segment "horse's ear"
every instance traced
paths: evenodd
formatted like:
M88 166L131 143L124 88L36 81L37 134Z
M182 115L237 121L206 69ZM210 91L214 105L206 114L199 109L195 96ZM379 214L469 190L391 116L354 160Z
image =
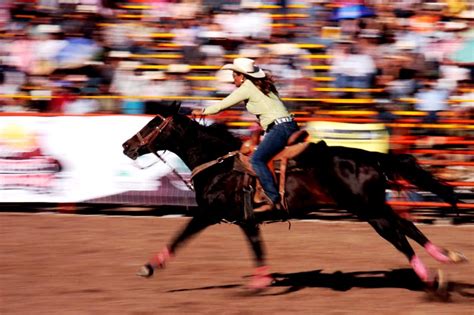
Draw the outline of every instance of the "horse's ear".
M179 110L178 114L181 114L186 116L191 115L192 115L192 108L186 107L181 107Z
M178 113L179 110L181 106L181 102L179 101L166 101L164 102L160 102L159 106L159 113L165 117L171 116Z

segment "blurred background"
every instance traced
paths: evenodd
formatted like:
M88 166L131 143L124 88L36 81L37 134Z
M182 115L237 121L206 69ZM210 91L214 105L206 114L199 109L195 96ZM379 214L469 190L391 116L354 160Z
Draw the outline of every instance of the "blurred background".
M204 107L224 97L234 89L230 71L219 71L220 67L238 57L249 57L274 77L281 95L300 125L310 131L313 142L324 138L329 144L352 146L376 151L414 154L431 171L456 185L461 193L471 194L474 180L473 162L474 66L474 2L467 0L441 0L435 1L401 0L304 1L212 0L135 0L123 1L101 0L1 0L0 5L0 133L3 137L3 157L11 157L12 135L7 140L3 117L57 117L106 115L137 116L154 114L171 100L181 100L185 109ZM225 123L245 139L255 126L255 119L237 106L210 119Z

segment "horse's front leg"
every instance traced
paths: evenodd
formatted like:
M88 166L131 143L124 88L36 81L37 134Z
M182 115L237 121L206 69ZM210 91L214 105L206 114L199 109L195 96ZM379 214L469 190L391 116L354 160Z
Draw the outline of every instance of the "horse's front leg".
M272 284L273 280L269 272L269 268L266 264L265 259L264 246L261 237L260 229L258 225L253 222L249 221L239 225L243 231L247 238L249 242L254 255L256 269L249 286L252 289L263 289L267 287Z
M181 232L177 234L170 244L164 247L161 251L156 254L152 256L148 263L141 267L137 274L138 275L144 277L151 277L153 274L155 269L160 268L165 268L166 264L175 253L178 247L195 235L207 227L213 224L214 222L202 217L198 216L197 217L193 217Z

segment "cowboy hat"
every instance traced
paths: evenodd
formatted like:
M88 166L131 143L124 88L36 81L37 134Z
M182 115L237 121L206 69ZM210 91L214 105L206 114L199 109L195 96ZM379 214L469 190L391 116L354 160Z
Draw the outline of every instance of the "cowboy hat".
M265 72L260 68L256 66L255 65L255 61L251 59L247 58L235 58L232 64L227 64L222 67L223 70L231 70L256 78L264 78L265 76Z

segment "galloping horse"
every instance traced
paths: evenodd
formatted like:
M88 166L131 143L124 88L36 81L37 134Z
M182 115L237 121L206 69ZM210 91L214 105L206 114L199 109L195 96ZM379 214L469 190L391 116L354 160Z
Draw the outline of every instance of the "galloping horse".
M329 147L323 142L308 144L305 150L293 158L292 162L296 167L288 168L286 178L286 200L288 207L288 218L295 218L328 204L352 212L359 218L368 222L376 232L406 256L416 274L426 285L434 285L437 276L423 264L409 243L407 237L412 239L420 245L435 259L443 263L458 263L466 260L462 254L436 246L411 222L398 216L386 202L385 191L390 180L403 178L422 189L433 192L456 209L457 200L452 187L438 180L422 168L411 155L391 155L344 147ZM265 259L259 227L263 220L257 212L254 216L246 216L244 208L245 199L242 191L244 174L234 168L236 156L228 153L238 151L242 143L240 139L230 133L225 126L219 125L204 126L184 115L179 113L179 103L173 103L150 121L142 129L123 144L124 154L133 160L144 154L161 150L169 150L178 155L191 170L207 166L193 177L193 182L198 208L187 225L165 248L155 255L140 270L138 274L145 277L152 276L155 269L162 268L175 253L180 245L209 226L223 221L237 224L245 234L252 248L256 265L256 271L249 285L252 288L264 288L270 285L272 281Z

